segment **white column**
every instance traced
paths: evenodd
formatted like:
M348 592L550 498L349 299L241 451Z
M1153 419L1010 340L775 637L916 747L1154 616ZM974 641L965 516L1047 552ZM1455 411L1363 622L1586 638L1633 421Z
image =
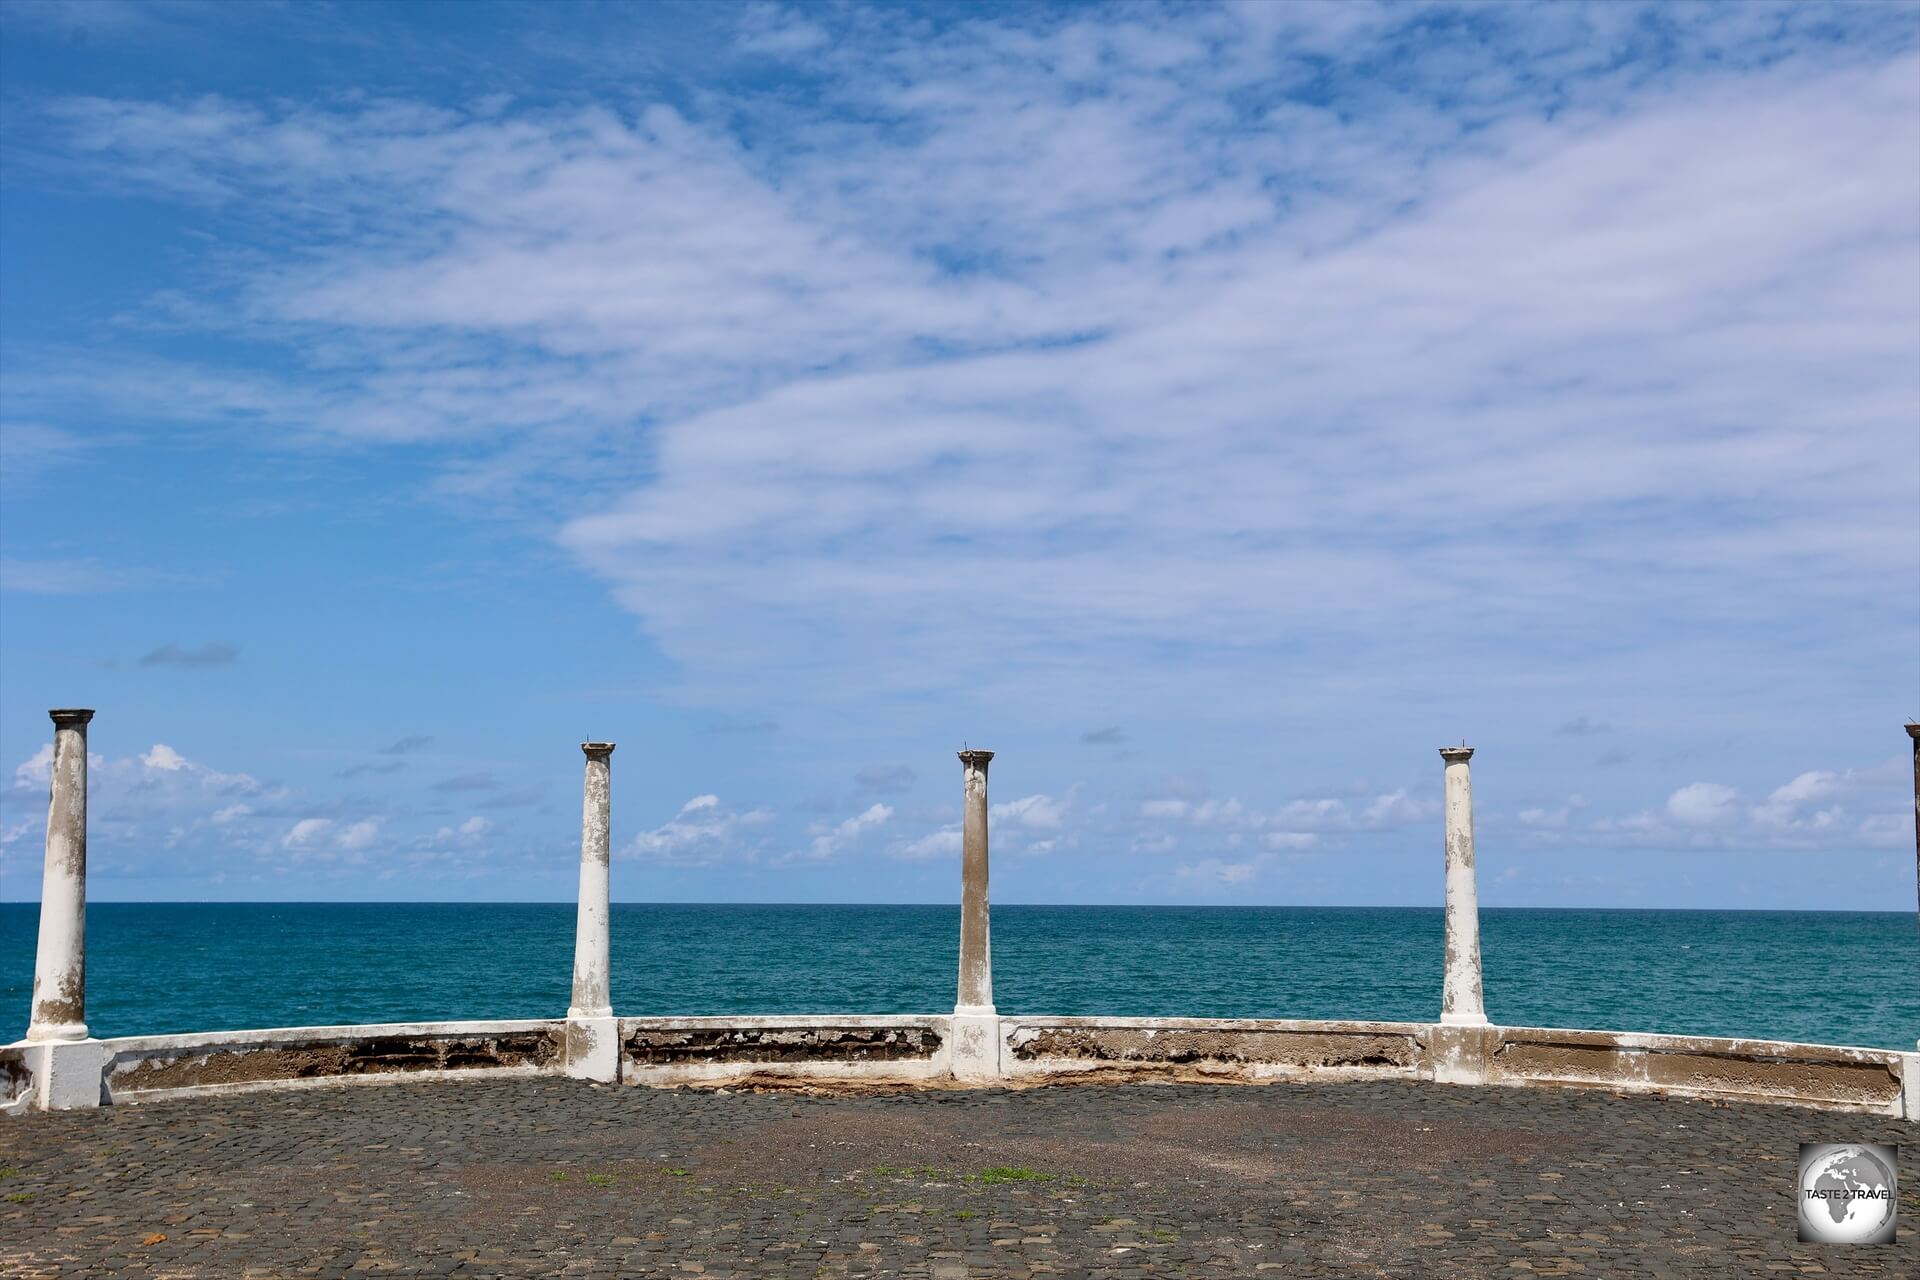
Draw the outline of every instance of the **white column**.
M1910 737L1912 746L1914 769L1915 837L1916 851L1916 886L1920 889L1920 723L1909 723L1905 727Z
M55 731L34 983L27 1039L19 1043L32 1078L32 1106L41 1110L98 1107L102 1100L106 1054L101 1043L91 1038L86 1023L85 933L88 771L86 727L95 713L89 709L56 709L49 712Z
M55 731L49 811L45 831L45 852L37 950L28 1041L77 1041L89 1038L85 1018L85 927L87 823L87 725L95 713L89 709L57 709L49 712Z
M1920 723L1908 723L1905 727L1912 744L1914 771L1915 836L1916 850L1916 889L1920 892ZM1913 1112L1920 1107L1920 1079L1910 1080L1910 1092L1915 1101L1914 1107L1909 1107L1909 1118L1917 1118ZM1920 1077L1920 1060L1909 1060L1914 1062L1914 1074Z
M964 768L963 833L963 873L957 1014L990 1015L995 1013L992 991L989 901L988 806L987 794L988 766L994 754L989 751L964 751L958 754Z
M1471 789L1469 763L1474 749L1463 746L1439 749L1445 763L1445 964L1441 1023L1450 1026L1487 1026L1483 1005Z
M989 913L988 768L993 752L969 750L958 753L963 766L963 807L962 894L957 1003L952 1024L953 1073L960 1078L989 1079L1000 1075L1000 1027L993 1000Z
M581 1078L607 1082L618 1079L619 1035L610 1002L610 758L616 744L591 742L581 744L586 758L583 789L583 811L575 953L567 1033L567 1074Z

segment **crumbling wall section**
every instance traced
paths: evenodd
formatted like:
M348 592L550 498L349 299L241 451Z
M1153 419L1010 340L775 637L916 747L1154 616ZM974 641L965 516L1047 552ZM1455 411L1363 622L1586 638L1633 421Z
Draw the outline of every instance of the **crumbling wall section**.
M927 1079L947 1072L948 1032L945 1019L936 1016L744 1017L732 1018L643 1018L621 1020L623 1079L650 1084L695 1083L751 1076L905 1080Z
M1890 1050L1720 1038L1526 1028L1497 1028L1498 1042L1487 1061L1487 1079L1494 1083L1568 1085L1665 1092L1740 1100L1777 1102L1899 1115L1903 1111L1904 1055Z
M11 1111L24 1108L29 1101L33 1088L33 1071L25 1050L15 1046L0 1047L0 1111Z
M931 1058L941 1045L941 1036L931 1028L774 1027L749 1029L733 1028L641 1029L624 1038L623 1047L628 1060L638 1064L699 1062L756 1063L827 1062L849 1063Z
M1010 1018L1005 1029L1006 1061L1013 1076L1074 1072L1198 1074L1255 1079L1297 1075L1382 1075L1413 1078L1421 1064L1420 1025L1391 1023L1119 1018Z
M242 1086L409 1075L440 1075L503 1071L536 1075L560 1068L564 1031L559 1023L476 1023L472 1024L400 1024L358 1027L285 1029L206 1036L132 1038L108 1042L114 1051L107 1073L109 1092L117 1099Z

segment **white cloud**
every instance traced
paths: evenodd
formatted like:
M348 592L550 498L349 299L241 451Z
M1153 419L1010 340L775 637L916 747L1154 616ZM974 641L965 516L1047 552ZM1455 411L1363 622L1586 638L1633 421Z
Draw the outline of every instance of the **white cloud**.
M1677 820L1690 825L1709 826L1731 821L1736 815L1737 791L1731 787L1709 782L1696 782L1673 792L1666 804L1667 812Z
M914 861L956 857L962 852L963 832L959 826L951 826L927 834L910 841L897 843L888 849L889 855L898 859Z
M830 37L824 28L793 11L770 4L755 4L747 7L742 16L738 47L747 52L777 57L793 57L806 54L821 48L830 42Z
M762 810L734 811L723 805L716 794L700 794L687 801L672 820L634 837L622 854L668 865L694 866L711 865L727 857L755 857L760 842L752 836L753 830L771 821L772 814Z
M254 813L251 807L244 803L236 802L220 809L213 813L208 821L213 825L223 826Z
M1007 802L991 805L990 820L993 824L1013 823L1023 827L1057 831L1063 827L1071 799L1059 799L1043 794L1035 794Z
M282 847L288 849L301 849L310 847L335 825L332 820L321 818L307 818L298 821L290 828L281 840Z
M378 839L382 820L376 818L359 821L346 826L336 834L334 842L337 848L348 851L360 851L369 847Z
M1381 831L1432 820L1440 812L1437 799L1413 800L1405 788L1375 796L1357 817L1343 798L1329 797L1293 800L1271 811L1251 807L1236 798L1193 801L1181 799L1148 801L1140 807L1143 818L1182 821L1194 827L1219 832L1268 832L1269 848L1303 848L1316 842L1315 833Z
M1912 840L1912 818L1903 757L1897 770L1884 765L1863 769L1805 771L1768 792L1765 801L1749 802L1738 788L1715 782L1696 782L1673 791L1662 808L1594 819L1582 826L1572 820L1589 803L1577 794L1559 809L1532 808L1518 812L1523 837L1533 843L1560 846L1587 844L1677 849L1822 849L1842 851L1894 845L1901 830Z
M189 762L170 746L156 743L149 751L140 757L142 764L149 770L157 772L178 772L189 768Z
M1411 800L1405 787L1393 792L1378 796L1369 804L1362 818L1363 825L1372 828L1388 828L1426 820L1438 814L1440 809L1438 800L1430 797L1423 801Z
M1883 813L1871 815L1862 820L1857 830L1858 838L1863 845L1876 848L1904 848L1912 842L1914 835L1912 818L1905 814Z
M434 834L431 843L437 846L455 846L467 849L477 848L495 828L495 823L482 816L476 815L468 818L457 826L442 826Z
M307 384L208 368L80 370L55 389L183 414L380 439L466 439L443 484L493 496L563 475L592 482L561 537L704 692L742 701L912 687L1051 689L1060 669L1128 675L1160 644L1190 645L1208 679L1245 694L1276 643L1313 645L1335 666L1414 673L1434 643L1527 634L1530 646L1633 625L1630 603L1721 612L1749 636L1828 597L1856 601L1915 567L1907 471L1893 466L1914 413L1916 64L1764 32L1733 12L1678 24L1672 39L1698 61L1644 83L1584 53L1630 33L1583 11L1547 57L1537 20L1422 44L1390 94L1324 108L1280 95L1240 114L1223 86L1285 85L1311 47L1351 74L1407 40L1410 17L1256 18L1253 8L1030 26L985 18L936 34L875 20L842 44L786 9L743 20L744 46L810 58L820 106L745 93L719 107L458 112L388 100L372 106L67 100L51 133L113 180L284 222L310 252L254 272L222 313L314 362ZM1685 628L1637 629L1656 666ZM33 406L62 375L47 367L13 392ZM1411 608L1429 621L1417 637L1392 624ZM797 681L797 654L837 656ZM1611 519L1623 508L1667 512L1660 522Z
M66 99L31 125L60 182L167 200L237 251L207 259L194 296L151 300L148 317L213 340L129 349L139 325L117 326L110 348L40 352L9 385L8 412L32 415L25 448L61 455L68 420L350 444L408 441L437 498L499 507L556 536L685 676L674 696L754 724L810 701L859 722L904 691L952 694L943 711L1086 725L1166 719L1164 741L1239 755L1248 727L1511 712L1585 754L1606 721L1632 727L1643 763L1679 754L1681 730L1760 686L1824 709L1856 705L1846 675L1907 656L1912 621L1883 590L1920 570L1912 488L1920 314L1920 84L1910 22L1855 8L1553 6L1438 23L1427 9L1355 4L1168 8L1029 19L995 10L953 24L766 6L726 18L756 77L779 57L804 65L807 93L749 78L671 95L659 90L458 109L401 100ZM1895 816L1861 779L1818 770L1783 784L1714 762L1739 789L1666 777L1586 822L1557 781L1494 773L1483 796L1523 795L1514 839L1779 848L1881 841ZM1438 781L1285 800L1230 764L1195 759L1244 797L1181 793L1113 822L1114 849L1286 849L1437 823ZM758 822L702 794L626 850L672 860L755 855ZM74 559L5 564L8 585L39 591L134 589L166 578ZM996 834L1040 852L1091 815L1038 795L995 807ZM139 802L171 816L186 789L259 797L258 782L171 755ZM182 362L162 350L223 351L234 333L277 354L246 368ZM300 812L364 812L317 796L232 825L270 833ZM951 854L958 828L913 836L886 829L898 857ZM793 826L773 847L838 837ZM45 785L28 760L13 789Z
M875 803L859 814L849 818L829 829L816 828L811 843L811 858L816 861L828 859L868 831L884 826L893 816L894 808L882 803Z
M17 766L14 772L14 786L21 789L47 787L51 782L51 769L54 756L52 743L43 743L31 757Z

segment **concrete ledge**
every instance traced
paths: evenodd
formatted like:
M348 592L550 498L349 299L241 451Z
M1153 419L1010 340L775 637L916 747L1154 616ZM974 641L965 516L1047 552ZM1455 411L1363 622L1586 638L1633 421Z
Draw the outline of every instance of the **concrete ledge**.
M1062 1017L1003 1017L1005 1049L1001 1058L1011 1079L1072 1074L1090 1076L1138 1076L1144 1074L1254 1080L1299 1078L1418 1077L1425 1056L1421 1040L1427 1025L1381 1022L1225 1019Z
M1496 1027L1485 1067L1489 1083L1568 1085L1671 1093L1675 1095L1769 1102L1901 1116L1905 1111L1906 1078L1919 1056L1891 1050L1772 1041L1599 1031Z
M590 1078L659 1086L694 1084L1028 1085L1085 1080L1161 1079L1253 1083L1288 1080L1419 1079L1437 1083L1588 1088L1800 1106L1920 1119L1920 1054L1860 1047L1590 1030L1359 1021L999 1016L997 1074L975 1077L955 1061L955 1017L943 1014L659 1017L600 1020L593 1048L615 1052ZM569 1023L558 1019L287 1028L87 1041L97 1056L102 1101L133 1102L217 1092L403 1080L559 1074L567 1069ZM37 1104L42 1045L19 1042L0 1048L0 1111L19 1112ZM96 1076L91 1062L68 1084L82 1089Z
M100 1042L106 1049L105 1083L110 1101L131 1102L236 1088L395 1077L411 1078L511 1074L544 1074L561 1069L565 1025L557 1020L384 1024L296 1028L112 1039Z
M662 1017L620 1019L621 1077L627 1083L659 1085L720 1082L765 1077L811 1081L920 1082L951 1076L951 1018L937 1015L792 1015L778 1016Z

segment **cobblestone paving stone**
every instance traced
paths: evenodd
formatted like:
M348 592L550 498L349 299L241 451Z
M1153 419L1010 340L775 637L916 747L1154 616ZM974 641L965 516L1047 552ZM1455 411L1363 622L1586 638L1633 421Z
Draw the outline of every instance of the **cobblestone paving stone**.
M21 1276L274 1277L367 1275L775 1277L1400 1277L1920 1275L1920 1199L1904 1188L1899 1242L1872 1248L1797 1244L1792 1183L1801 1140L1901 1141L1913 1127L1891 1119L1596 1093L1379 1083L1259 1086L1109 1085L831 1097L602 1087L547 1078L478 1082L426 1082L226 1096L0 1120L0 1273Z

